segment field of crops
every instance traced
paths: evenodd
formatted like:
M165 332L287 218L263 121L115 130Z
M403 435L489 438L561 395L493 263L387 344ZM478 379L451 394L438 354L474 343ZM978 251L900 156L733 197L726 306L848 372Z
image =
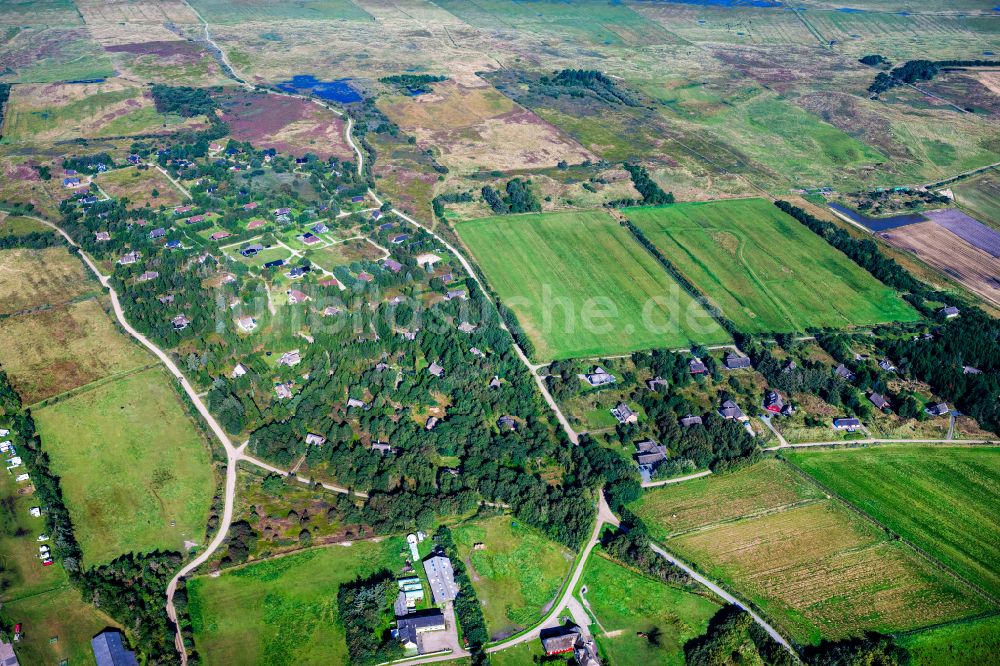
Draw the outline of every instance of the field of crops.
M146 552L158 549L186 552L185 541L204 544L206 524L215 487L208 446L186 412L168 375L156 368L95 387L34 412L39 434L50 459L53 472L60 477L62 490L87 566L104 563L126 552Z
M667 546L758 605L790 638L813 645L823 639L840 639L869 630L886 633L923 627L980 613L991 608L985 599L938 569L903 544L889 540L870 523L832 500L817 502L747 520L721 524L669 540Z
M273 663L288 663L289 656L294 654L297 663L344 664L349 662L344 632L338 621L337 592L341 584L371 575L383 569L398 573L408 552L402 538L391 538L378 543L363 540L348 547L336 545L251 564L215 577L197 577L188 584L190 614L196 647L207 666Z
M728 336L719 326L616 221L603 211L518 215L475 220L459 224L456 229L504 303L513 310L535 346L537 359L547 359L620 353L649 348L684 347L692 343L711 344L727 342Z
M588 561L581 580L587 591L577 595L587 602L598 623L589 628L595 633L600 652L613 664L650 664L680 666L684 664L683 646L686 641L704 633L710 619L720 607L716 603L704 597L647 577L625 568L595 552Z
M739 328L750 333L803 331L810 327L843 327L917 319L917 314L890 289L834 249L821 238L765 200L753 199L722 202L681 204L652 208L630 208L623 211L679 270Z
M573 561L573 553L566 548L552 542L531 528L518 524L507 515L457 526L452 532L461 558L466 562L477 596L482 604L488 630L492 639L512 634L537 622L543 615L543 611L555 597ZM483 548L478 550L474 548L475 544L482 544Z
M865 449L797 451L788 455L789 460L852 503L940 560L956 572L995 594L1000 592L1000 448L916 446L893 446Z

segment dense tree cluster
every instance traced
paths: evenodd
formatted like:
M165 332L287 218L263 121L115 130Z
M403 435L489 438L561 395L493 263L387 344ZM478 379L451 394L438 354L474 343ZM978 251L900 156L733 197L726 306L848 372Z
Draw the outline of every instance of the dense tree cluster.
M606 535L602 540L602 547L609 556L648 575L669 584L685 587L692 587L697 584L685 571L672 564L650 547L649 537L643 524L631 524L627 530L617 530Z
M507 182L505 189L506 197L489 185L482 187L482 197L494 212L499 215L517 213L537 212L541 210L540 204L531 191L530 186L530 181L525 181L519 178L515 178Z
M640 203L647 205L660 205L674 203L675 199L672 192L665 192L649 175L648 171L641 165L626 162L622 167L629 173L635 188L642 196L641 203L631 199L625 199L613 202L607 205L619 207L633 205Z
M891 62L886 58L879 54L872 54L868 55L865 55L858 60L862 64L873 67L886 67L891 66Z
M920 59L909 61L893 69L889 73L879 72L868 89L869 93L876 95L902 84L912 84L922 81L932 80L942 68L953 67L987 67L999 65L999 61L981 60L948 60L934 61Z
M440 82L447 80L447 76L443 76L424 74L402 74L390 76L380 78L379 81L385 84L404 91L411 95L431 93L432 89L430 84Z
M157 111L161 113L171 113L186 117L193 117L203 115L213 115L218 105L208 89L185 86L171 86L163 84L154 84L151 88L151 92Z
M471 192L462 192L460 193L450 193L435 196L432 202L433 211L435 216L439 218L443 217L445 209L444 205L450 203L456 203L471 202L474 200Z
M587 96L594 97L610 104L622 104L628 106L640 106L641 102L636 96L616 85L611 78L596 70L572 69L564 69L556 72L552 77L542 76L539 80L539 85L546 93L556 97L562 94L567 94L574 97L582 97Z
M390 571L384 570L367 578L340 585L337 597L338 619L344 628L346 641L352 664L356 666L370 666L395 660L403 656L403 649L386 628L392 618L392 604L398 589Z
M25 234L0 236L0 249L8 249L19 247L33 249L41 249L49 247L64 246L66 245L65 241L62 236L52 232L46 232L32 231Z
M2 128L3 124L5 108L9 95L11 84L5 83L0 83L0 128ZM0 134L0 138L2 138L2 134Z
M689 640L684 646L685 663L689 666L727 666L753 662L758 660L767 666L791 666L797 663L796 659L770 636L763 628L756 624L748 612L732 605L728 605L721 608L711 620L705 635Z

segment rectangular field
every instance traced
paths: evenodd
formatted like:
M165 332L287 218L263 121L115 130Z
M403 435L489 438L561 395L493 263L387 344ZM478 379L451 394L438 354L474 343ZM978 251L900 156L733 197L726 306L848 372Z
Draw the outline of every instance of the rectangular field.
M0 316L52 305L65 303L89 292L96 292L99 288L96 281L92 281L89 273L78 258L70 254L62 246L40 250L22 249L0 250Z
M170 379L160 369L151 369L86 391L34 412L44 451L50 456L53 471L61 478L61 486L87 566L104 563L126 552L145 552L163 548L186 553L185 540L202 544L215 485L208 447L184 409Z
M85 385L96 380L136 368L151 361L151 357L121 334L95 298L37 312L0 319L0 363L5 369L25 404L30 405L42 400Z
M690 561L697 562L710 577L723 582L759 606L791 639L812 645L823 639L835 640L869 631L888 633L918 628L977 614L990 609L990 602L939 570L902 543L887 540L874 526L835 501L822 501L739 522L725 523L670 540L668 546Z
M465 561L478 596L483 605L483 611L491 638L496 640L532 625L543 617L544 610L557 594L573 560L573 553L564 547L554 543L532 529L521 525L507 515L457 526L452 532L460 557ZM484 549L473 549L476 543L484 544Z
M635 350L728 342L729 337L717 322L667 274L654 258L626 230L604 211L515 215L474 220L457 225L458 233L505 304L512 309L535 346L537 359L554 359L630 352Z
M655 539L664 539L716 523L770 512L806 501L819 499L824 496L814 485L803 479L785 464L775 460L765 460L753 466L730 474L711 476L646 491L641 498L630 507L646 524Z
M962 576L995 594L1000 592L1000 447L892 446L863 449L798 451L788 454L789 460L852 503L940 560Z
M878 235L894 246L914 254L925 263L958 282L974 294L996 306L1000 306L1000 259L970 244L937 223L928 221L897 228Z
M191 5L207 22L224 24L251 22L255 21L267 23L278 20L339 20L372 21L371 15L349 0L303 0L292 3L263 0L239 0L232 2L225 0L192 0Z
M588 561L581 580L587 589L586 594L578 593L578 597L586 599L594 615L600 624L591 626L602 654L614 664L653 664L671 666L681 666L685 663L683 648L685 642L704 633L711 618L720 607L707 598L661 582L627 569L595 552ZM639 634L659 636L656 642Z
M937 666L941 664L952 666L979 666L991 662L1000 650L1000 616L994 616L982 619L953 624L920 632L902 637L899 642L910 651L911 666Z
M955 196L956 203L961 207L968 210L973 216L994 228L1000 229L1000 174L995 169L965 180L960 181L950 186Z
M748 333L805 331L808 327L846 327L916 319L918 314L893 292L801 224L763 199L717 202L676 204L663 207L628 208L623 211L679 270L737 326Z
M157 208L161 206L174 207L184 202L186 198L163 173L154 168L145 169L127 168L100 174L95 180L102 190L114 198L127 198L131 207L149 207Z
M215 577L199 577L188 582L189 610L197 649L206 666L289 663L289 655L294 654L296 663L345 664L349 662L344 630L338 620L337 593L340 585L385 569L398 575L408 551L402 538L394 537L378 543L363 541L347 546L334 545L248 565Z

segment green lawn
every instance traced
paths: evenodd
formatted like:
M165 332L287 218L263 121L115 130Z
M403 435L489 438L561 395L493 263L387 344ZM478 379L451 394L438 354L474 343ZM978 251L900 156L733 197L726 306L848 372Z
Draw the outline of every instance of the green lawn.
M995 169L969 179L957 182L949 186L953 190L956 201L960 207L966 209L968 213L980 221L995 228L1000 228L1000 174Z
M34 412L43 448L50 456L53 471L61 478L61 486L87 566L104 563L127 551L143 552L159 549L183 550L186 539L202 544L215 485L208 447L188 416L169 378L158 368L134 374L78 394Z
M994 661L1000 650L1000 615L984 619L952 624L902 637L899 642L909 650L911 655L911 666L937 666L945 663L951 666L978 666Z
M404 561L405 542L400 538L391 538L379 543L363 541L348 547L334 545L257 563L213 577L197 577L188 584L190 612L196 647L205 665L268 664L274 666L289 664L347 664L348 656L343 629L338 622L337 593L340 585L375 573L384 568L399 574Z
M739 328L749 333L803 331L810 327L842 327L918 319L918 315L890 288L882 284L810 230L763 199L678 204L661 207L628 208L623 211L677 268Z
M241 245L230 248L226 250L233 258L251 267L262 267L265 263L279 259L287 261L293 257L287 249L277 245L263 249L259 253L252 257L244 257L239 251Z
M653 257L605 211L582 212L517 215L479 219L457 225L458 234L467 245L502 301L516 313L522 327L535 345L535 356L542 360L629 352L634 350L727 342L730 338L709 314L673 281Z
M546 538L534 529L521 525L508 516L499 516L458 526L452 532L461 558L465 560L484 613L491 639L497 639L517 632L541 619L548 604L555 598L574 559L572 552ZM485 549L473 550L475 543L484 543Z
M720 607L716 603L704 597L641 575L610 561L595 551L587 563L582 579L587 591L582 597L589 603L592 612L599 624L590 627L596 638L601 653L611 664L650 664L680 666L684 664L683 646L686 641L704 633L710 619ZM638 635L639 631L659 639L655 642Z
M80 591L68 585L44 593L4 604L2 613L10 622L22 623L24 638L16 644L15 650L21 664L67 664L71 666L96 664L90 643L92 637L106 628L118 626L116 622L82 600Z
M986 448L931 446L893 446L862 449L799 451L788 454L788 459L854 504L942 561L963 576L995 594L1000 593L1000 448Z

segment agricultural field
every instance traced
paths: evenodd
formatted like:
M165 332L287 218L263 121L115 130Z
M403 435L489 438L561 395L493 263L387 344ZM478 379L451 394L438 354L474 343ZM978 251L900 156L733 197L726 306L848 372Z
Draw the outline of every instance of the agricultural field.
M90 274L78 258L70 254L62 246L40 250L22 249L0 250L0 316L38 308L66 303L83 295L96 292L99 288L96 282L90 279Z
M704 596L655 580L626 568L595 551L586 564L577 596L584 601L598 623L590 625L602 654L613 664L659 664L669 666L681 666L685 663L683 646L686 641L704 634L711 618L720 607L716 602Z
M549 604L556 596L574 560L574 554L564 547L554 543L533 529L519 524L507 515L462 524L453 529L453 536L460 556L465 563L483 609L491 639L495 640L516 633L540 620ZM483 544L483 549L476 549L475 544Z
M904 226L880 233L879 236L895 247L913 254L929 266L954 279L971 292L994 306L1000 307L1000 259L972 245L936 222L929 221Z
M950 185L955 197L956 203L976 219L995 228L1000 230L1000 172L992 170L971 178Z
M747 333L804 331L812 327L843 327L916 320L917 314L892 291L801 224L763 199L719 202L682 204L660 207L627 208L622 211L658 247L664 256L739 328Z
M682 483L648 490L629 508L646 523L654 539L665 540L680 534L695 531L718 522L728 522L751 516L763 515L823 498L823 492L797 474L788 466L776 460L769 459L733 473L714 475Z
M90 81L114 76L115 72L111 61L85 28L79 27L49 27L37 25L7 32L8 39L4 43L4 69L0 73L0 80L7 83L42 84L78 81ZM78 24L80 19L77 14L69 25ZM24 14L19 14L19 25L23 25ZM76 9L70 4L70 10L76 15ZM4 3L3 10L9 8L9 3Z
M574 213L546 213L487 218L457 224L456 229L504 303L513 310L535 346L537 359L554 359L630 352L634 350L727 342L728 336L706 311L681 289L647 251L608 214L600 210Z
M932 565L904 544L888 540L884 533L834 500L825 500L749 519L715 525L667 541L668 548L698 565L713 579L719 580L753 602L794 640L811 645L823 639L836 640L868 630L884 633L914 629L978 614L991 608L984 598Z
M82 137L93 138L162 133L198 124L194 121L158 113L147 91L118 79L99 83L47 84L14 86L4 114L3 141L16 143L67 140Z
M250 21L268 22L284 20L330 20L371 21L372 17L357 5L349 0L307 0L290 4L284 3L274 3L267 0L240 0L233 2L222 0L192 0L191 5L204 19L212 23L242 23Z
M956 623L902 636L897 640L910 651L912 666L936 666L940 664L948 664L954 666L978 666L992 660L1000 649L1000 616L994 615L992 617Z
M258 148L273 148L283 153L300 156L310 152L321 159L336 157L342 160L356 161L356 155L345 139L346 123L341 117L318 104L297 98L269 94L251 93L241 90L228 90L216 97L223 111L223 118L230 126L232 138L241 141L248 141Z
M933 446L889 446L876 448L797 451L786 454L789 460L845 499L944 563L957 573L994 594L1000 592L1000 469L1000 448Z
M162 206L173 207L185 202L186 198L168 178L156 168L140 169L132 167L107 172L96 176L94 180L103 191L111 197L120 199L127 198L132 208L149 206L155 208Z
M133 370L152 361L152 357L119 331L99 300L91 298L33 313L0 319L0 362L25 404L30 405L107 377Z
M358 541L349 546L333 545L247 565L215 577L198 576L188 583L189 609L197 650L206 665L283 663L293 652L300 663L347 664L348 657L343 628L337 621L337 592L340 585L385 569L399 575L409 552L402 538L391 538L380 542Z
M186 552L189 545L204 543L206 523L215 486L208 448L197 427L193 424L166 374L159 369L151 369L96 387L33 412L43 445L51 460L52 469L61 479L61 487L87 565L102 564L125 552L145 552L159 549ZM128 520L122 520L122 507L128 507Z
M435 84L433 92L417 96L387 96L379 99L379 106L388 117L405 131L415 136L419 147L423 149L436 149L438 162L461 172L507 170L555 166L561 159L574 164L589 159L595 159L593 154L531 112L518 105L480 79L472 86L451 81Z

